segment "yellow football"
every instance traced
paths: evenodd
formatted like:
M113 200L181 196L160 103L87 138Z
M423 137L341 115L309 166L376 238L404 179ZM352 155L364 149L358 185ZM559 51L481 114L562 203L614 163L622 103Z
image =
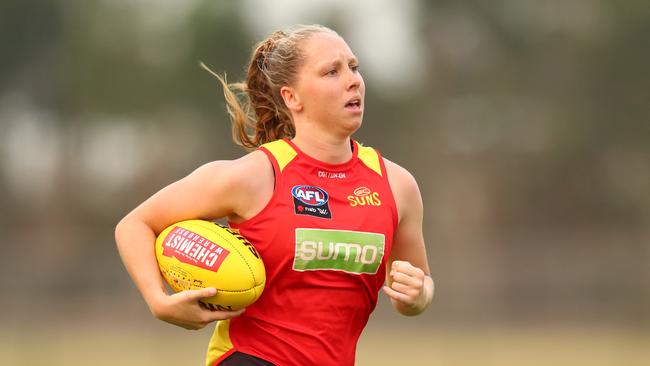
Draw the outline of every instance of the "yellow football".
M156 256L162 275L171 288L176 291L214 287L217 291L217 295L201 300L205 305L214 310L238 310L255 302L261 295L265 285L265 270L263 262L258 252L237 230L204 220L187 220L169 226L158 235L155 245Z

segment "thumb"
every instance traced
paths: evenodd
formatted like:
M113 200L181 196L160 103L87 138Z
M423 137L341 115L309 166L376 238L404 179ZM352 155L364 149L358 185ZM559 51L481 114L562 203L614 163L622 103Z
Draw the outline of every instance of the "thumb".
M188 290L184 291L185 294L187 299L192 301L196 301L201 300L201 299L210 297L215 296L217 292L215 288L209 287L210 288L206 288L194 290Z

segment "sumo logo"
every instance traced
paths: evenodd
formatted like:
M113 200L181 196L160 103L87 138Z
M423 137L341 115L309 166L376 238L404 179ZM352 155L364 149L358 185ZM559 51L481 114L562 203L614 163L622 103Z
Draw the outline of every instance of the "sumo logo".
M295 232L296 243L293 269L297 271L326 270L332 270L341 271L353 274L376 274L383 260L386 248L385 235L378 233L339 230L304 228L297 228Z
M330 219L332 216L328 205L329 197L328 193L321 188L315 186L301 185L297 185L292 188L291 192L293 197L295 214L300 215L308 215L317 217Z

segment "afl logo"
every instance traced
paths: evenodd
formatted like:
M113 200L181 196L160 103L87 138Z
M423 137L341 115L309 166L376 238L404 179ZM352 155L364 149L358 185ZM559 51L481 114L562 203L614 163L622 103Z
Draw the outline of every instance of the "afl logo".
M298 185L293 187L292 192L293 197L294 197L301 202L307 205L314 206L322 206L328 202L328 194L322 189L318 187L312 186L308 186Z
M294 205L294 213L297 215L308 215L317 217L331 219L331 212L328 205L329 196L327 192L321 188L315 186L303 185L297 185L292 188L291 193L293 197Z

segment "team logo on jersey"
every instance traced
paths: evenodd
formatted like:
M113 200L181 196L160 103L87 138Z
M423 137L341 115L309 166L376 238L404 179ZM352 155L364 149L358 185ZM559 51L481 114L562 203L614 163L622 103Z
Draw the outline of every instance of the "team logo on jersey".
M321 188L315 186L301 185L297 185L293 187L291 192L293 197L295 214L300 215L309 215L317 217L331 219L331 212L328 205L329 197L328 193Z
M293 269L297 271L326 270L341 271L354 274L376 274L384 256L385 244L385 234L342 230L334 230L297 228L295 234L296 244Z
M355 189L352 195L347 196L347 198L351 207L364 206L380 206L382 203L379 196L379 192L374 192L370 189L364 186Z

